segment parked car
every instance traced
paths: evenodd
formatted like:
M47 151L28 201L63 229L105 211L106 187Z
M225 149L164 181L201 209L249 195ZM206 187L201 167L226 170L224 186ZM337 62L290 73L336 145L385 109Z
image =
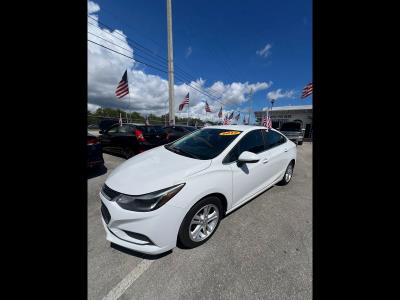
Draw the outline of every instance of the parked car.
M140 154L124 162L110 174L100 192L102 219L108 241L130 249L149 254L158 254L174 248L178 241L183 247L190 248L196 247L206 242L216 231L222 217L234 210L277 183L284 185L290 183L296 159L296 145L276 130L258 126L213 126L198 130L174 142Z
M104 165L104 159L103 159L101 143L97 137L89 133L87 135L87 139L88 159L88 167L90 168L99 167Z
M122 155L127 158L129 158L137 154L165 143L166 134L161 126L148 125L148 126L141 124L128 123L121 126L118 124L112 125L109 129L100 131L100 139L104 152L110 152Z
M115 124L119 124L119 119L115 118L109 118L105 119L101 119L103 120L99 121L99 125L98 125L100 130L105 131Z
M174 126L168 126L164 127L164 129L167 135L166 136L166 142L171 142L176 140L192 132L197 130L197 128L193 126L189 126L178 125Z
M301 126L301 124L297 122L285 122L287 123L283 123L280 129L280 132L284 134L285 136L298 145L302 145L303 143L303 132Z

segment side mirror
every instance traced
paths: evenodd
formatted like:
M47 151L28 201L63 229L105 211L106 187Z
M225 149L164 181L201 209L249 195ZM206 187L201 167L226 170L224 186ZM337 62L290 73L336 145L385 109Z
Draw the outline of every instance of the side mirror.
M238 159L239 162L246 163L254 163L259 161L260 159L260 158L257 154L247 151L245 151L241 153Z
M99 132L100 134L104 134L104 130L101 129Z

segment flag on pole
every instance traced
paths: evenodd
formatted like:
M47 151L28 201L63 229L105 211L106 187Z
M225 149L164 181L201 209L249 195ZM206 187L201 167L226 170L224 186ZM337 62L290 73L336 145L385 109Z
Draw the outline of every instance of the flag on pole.
M218 117L221 118L222 116L222 105L218 114Z
M122 78L117 87L115 93L118 98L121 98L129 93L128 81L127 76L127 70L126 70L122 77Z
M228 118L229 120L233 118L234 112L232 112Z
M311 83L307 84L303 89L301 99L302 97L302 99L307 97L311 95L313 91L313 84Z
M205 111L207 112L211 112L211 110L206 100Z
M180 105L179 106L179 111L182 111L185 105L188 104L189 106L189 93L187 93L187 94Z
M240 111L236 117L235 116L236 121L238 121L240 116Z
M269 116L269 112L267 109L267 115L263 117L262 124L263 126L267 127L267 130L271 128L272 128L272 124L271 119Z
M223 125L229 125L230 123L229 119L228 119L226 115L223 122Z
M119 125L122 126L122 121L121 112L120 114L119 121Z

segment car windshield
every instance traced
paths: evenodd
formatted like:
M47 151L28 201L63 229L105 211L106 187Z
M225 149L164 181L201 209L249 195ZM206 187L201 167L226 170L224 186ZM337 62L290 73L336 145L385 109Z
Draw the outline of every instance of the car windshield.
M301 130L301 126L300 123L284 123L281 127L281 131L299 131Z
M173 143L165 146L165 148L171 151L181 155L197 159L203 160L207 160L212 159L219 155L228 145L240 135L242 131L221 129L211 129L209 128L196 131Z

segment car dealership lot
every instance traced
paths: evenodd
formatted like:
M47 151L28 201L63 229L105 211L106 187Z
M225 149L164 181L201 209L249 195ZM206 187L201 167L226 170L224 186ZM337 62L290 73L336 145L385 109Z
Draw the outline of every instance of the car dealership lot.
M121 299L176 299L180 298L227 299L311 299L312 271L312 143L305 143L298 147L297 162L292 181L286 186L274 186L223 219L217 231L209 241L198 248L187 250L176 248L171 252L154 257L148 256L115 246L111 247L109 242L105 240L105 233L101 221L99 191L110 171L123 162L124 158L104 154L105 166L107 170L91 173L88 182L88 299L116 299L119 295Z

